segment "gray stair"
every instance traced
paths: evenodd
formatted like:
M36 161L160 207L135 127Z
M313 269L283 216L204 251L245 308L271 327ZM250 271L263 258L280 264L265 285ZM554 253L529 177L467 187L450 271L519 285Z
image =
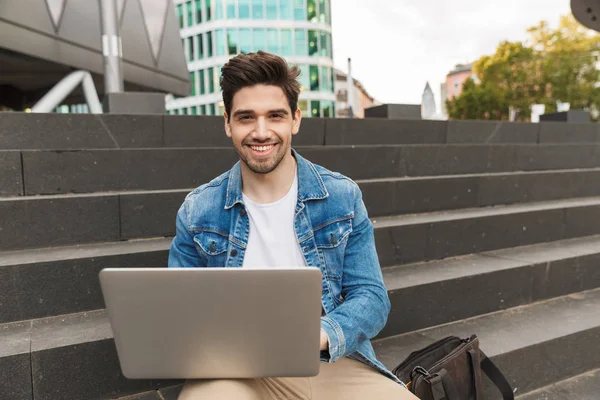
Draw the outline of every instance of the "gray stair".
M307 159L357 180L375 229L376 245L392 307L387 325L374 341L381 360L392 368L412 351L448 334L480 336L483 348L508 376L523 400L571 392L584 399L595 390L600 358L593 349L600 341L600 172L600 125L551 123L534 124L484 121L422 121L306 119L293 145ZM122 377L97 278L102 267L165 267L178 208L189 191L230 168L237 159L220 117L93 115L49 115L9 113L0 115L0 400L89 400L93 399L174 400L181 389L181 381L130 381ZM487 386L488 399L497 398Z
M380 261L385 265L451 257L481 251L596 234L600 231L600 197L593 197L513 204L505 206L457 209L460 205L464 207L489 205L495 197L501 203L518 201L518 197L559 197L556 193L567 195L571 186L545 186L541 178L537 184L520 186L525 190L516 189L506 194L495 186L480 185L472 187L441 183L442 187L454 186L438 198L426 185L427 181L420 182L422 191L412 190L406 197L399 194L394 186L402 184L398 181L360 182L365 189L365 201L374 221ZM169 191L98 193L94 194L14 197L0 198L0 251L151 237L174 236L176 212L190 189ZM444 235L456 231L466 238L464 242L444 241ZM391 196L382 195L381 184L386 183L395 194ZM591 189L583 189L580 193L596 191L600 186L590 183ZM490 226L503 227L492 234L488 232ZM394 211L396 215L388 217L377 217ZM415 188L414 181L400 181ZM411 215L400 215L415 211L422 213ZM401 196L401 200L395 202L394 195ZM451 210L429 213L442 208ZM497 190L501 193L497 197L492 194ZM405 235L409 240L397 240Z
M230 142L223 132L224 118L217 116L122 115L50 114L4 113L0 116L0 149L53 149L175 147L203 147L229 146ZM436 121L369 119L359 120L325 119L302 119L301 132L293 138L296 145L320 146L379 144L415 144L438 143L442 144L465 143L596 143L600 141L600 133L596 124L567 124L556 122L543 122L538 124L518 123L502 121Z
M380 360L389 368L393 368L413 351L424 347L446 336L468 337L475 333L480 339L482 349L503 372L515 390L517 394L529 392L547 385L600 367L600 360L596 351L591 346L600 343L600 290L596 289L506 310L431 328L383 339L375 342L374 346ZM500 395L487 386L484 390L485 398L490 400L501 399ZM408 320L412 314L408 314L403 317Z
M518 400L597 400L600 396L600 368L580 375L558 382L522 396L517 397Z
M68 193L86 193L100 191L159 190L196 187L229 169L236 160L236 153L229 147L209 148L169 148L78 150L24 150L20 152L11 150L0 151L0 175L5 183L1 193L6 196L45 195ZM318 164L358 180L409 176L414 177L469 174L504 173L518 171L536 171L570 169L587 169L600 167L600 144L483 145L470 145L447 145L329 146L297 147L299 153Z

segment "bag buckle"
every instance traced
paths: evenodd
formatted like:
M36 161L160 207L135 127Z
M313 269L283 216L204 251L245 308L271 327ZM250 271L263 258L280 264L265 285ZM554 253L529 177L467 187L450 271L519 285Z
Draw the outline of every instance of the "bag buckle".
M414 381L414 377L416 373L417 374L424 376L427 379L431 377L430 372L429 374L428 370L421 366L416 366L412 371L410 375L412 381Z

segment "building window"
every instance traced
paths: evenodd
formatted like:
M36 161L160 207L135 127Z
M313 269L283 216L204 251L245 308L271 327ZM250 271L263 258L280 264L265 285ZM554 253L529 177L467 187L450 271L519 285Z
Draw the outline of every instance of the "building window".
M290 29L282 29L281 32L281 55L284 56L292 56L294 53L293 49L292 32Z
M203 59L204 57L204 51L203 34L199 34L197 37L197 46L198 50L197 55L198 55L198 59Z
M228 54L232 56L238 54L238 33L237 29L227 29L227 44Z
M318 44L319 36L318 31L313 30L309 30L308 33L308 42L309 48L308 48L310 57L311 56L318 56Z
M263 19L264 17L264 1L262 0L252 0L252 11L253 19Z
M205 77L205 72L204 70L200 70L199 73L200 91L200 95L202 95L206 94Z
M183 4L178 4L176 10L180 28L183 28L184 26L184 18L183 13L184 15L183 8Z
M225 0L227 1L226 5L227 13L227 19L233 19L237 18L236 11L236 0Z
M189 73L191 85L191 94L192 96L196 96L197 93L196 88L196 76L195 71L192 71Z
M181 114L186 115L188 114L188 110L187 107L184 107L183 109L182 107Z
M194 41L194 37L191 37L187 38L188 47L189 61L191 61L195 60Z
M278 30L276 29L268 29L267 32L267 46L268 52L275 54L279 54L279 39Z
M330 91L330 83L329 79L330 75L329 68L324 66L320 67L321 72L320 79L321 81L320 90L326 91Z
M206 115L206 105L201 105L200 108L200 115Z
M294 19L296 20L303 21L307 20L305 0L294 0Z
M189 27L194 25L193 16L194 14L193 5L191 1L189 1L186 3L187 15L187 26Z
M326 21L326 11L325 0L319 0L319 14L318 21L322 23L325 23Z
M310 68L310 90L313 91L319 91L319 67L315 65L311 65Z
M283 20L292 20L293 6L293 0L280 0L280 19Z
M249 19L250 17L250 0L238 0L239 2L239 18L242 19Z
M196 12L196 24L198 24L202 23L202 0L195 0Z
M307 100L299 100L298 103L298 109L300 109L302 113L302 117L309 117L310 115L309 109L308 108L308 104Z
M215 83L214 68L212 67L208 69L208 75L209 89L209 93L213 94L214 92L215 94Z
M223 0L215 0L215 19L218 20L223 19Z
M197 110L198 111L196 106L192 106L191 109L191 113L192 115L196 115L198 114Z
M213 45L212 32L208 32L206 33L207 41L207 57L209 57L209 58L213 56Z
M332 35L329 33L327 33L327 46L328 52L327 56L331 58L333 58L332 38Z
M216 31L216 55L219 56L224 56L225 54L226 45L225 38L225 31L221 29L220 29Z
M173 109L175 110L172 110L173 115L177 115L179 114L179 110L177 109Z
M310 73L308 65L300 65L299 67L301 72L300 74L299 81L304 91L305 90L310 90Z
M206 12L206 16L205 14L206 20L207 22L212 20L212 19L211 0L205 0Z
M307 0L307 19L308 21L316 23L317 21L317 9L316 4L317 6L316 0Z
M325 118L329 118L333 117L333 106L332 102L328 101L323 101L322 103L321 101L322 109L322 116Z
M268 20L275 20L278 18L277 15L277 0L266 0L266 15Z
M254 51L266 50L266 38L265 29L254 29L253 36L254 41L253 42L254 47Z
M331 69L330 70L330 75L331 89L331 93L335 93L335 72L333 68ZM335 113L332 115L335 116ZM334 107L335 109L335 104Z
M331 0L325 0L325 6L326 18L326 22L329 26L330 25L332 24L331 15Z
M320 109L320 102L318 101L311 101L311 116L314 117L319 117L321 116Z
M240 29L239 32L239 51L242 53L247 53L245 54L252 52L252 37L251 30L249 29Z
M329 53L328 49L327 34L325 31L320 31L320 55L324 57L327 57Z
M308 47L306 30L295 30L295 55L300 56L307 56L308 54Z

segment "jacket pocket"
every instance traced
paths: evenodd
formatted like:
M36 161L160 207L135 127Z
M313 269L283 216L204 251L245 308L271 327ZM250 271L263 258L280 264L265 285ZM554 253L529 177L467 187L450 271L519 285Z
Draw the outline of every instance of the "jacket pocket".
M228 238L218 233L207 231L203 231L195 235L193 239L199 252L207 259L207 267L225 267L227 259L227 251L229 244Z
M328 278L334 280L342 280L345 249L349 236L352 231L352 219L349 217L346 219L334 221L321 227L314 232L316 245L320 255L324 259L326 273Z

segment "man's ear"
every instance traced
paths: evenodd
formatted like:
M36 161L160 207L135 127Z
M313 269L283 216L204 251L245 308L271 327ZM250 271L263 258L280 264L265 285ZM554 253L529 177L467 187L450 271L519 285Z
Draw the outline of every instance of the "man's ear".
M300 127L302 118L302 111L299 109L297 109L294 115L293 125L292 134L295 135L299 132Z
M228 121L228 117L227 112L224 112L224 122L225 132L227 136L231 138L232 136L230 126Z

